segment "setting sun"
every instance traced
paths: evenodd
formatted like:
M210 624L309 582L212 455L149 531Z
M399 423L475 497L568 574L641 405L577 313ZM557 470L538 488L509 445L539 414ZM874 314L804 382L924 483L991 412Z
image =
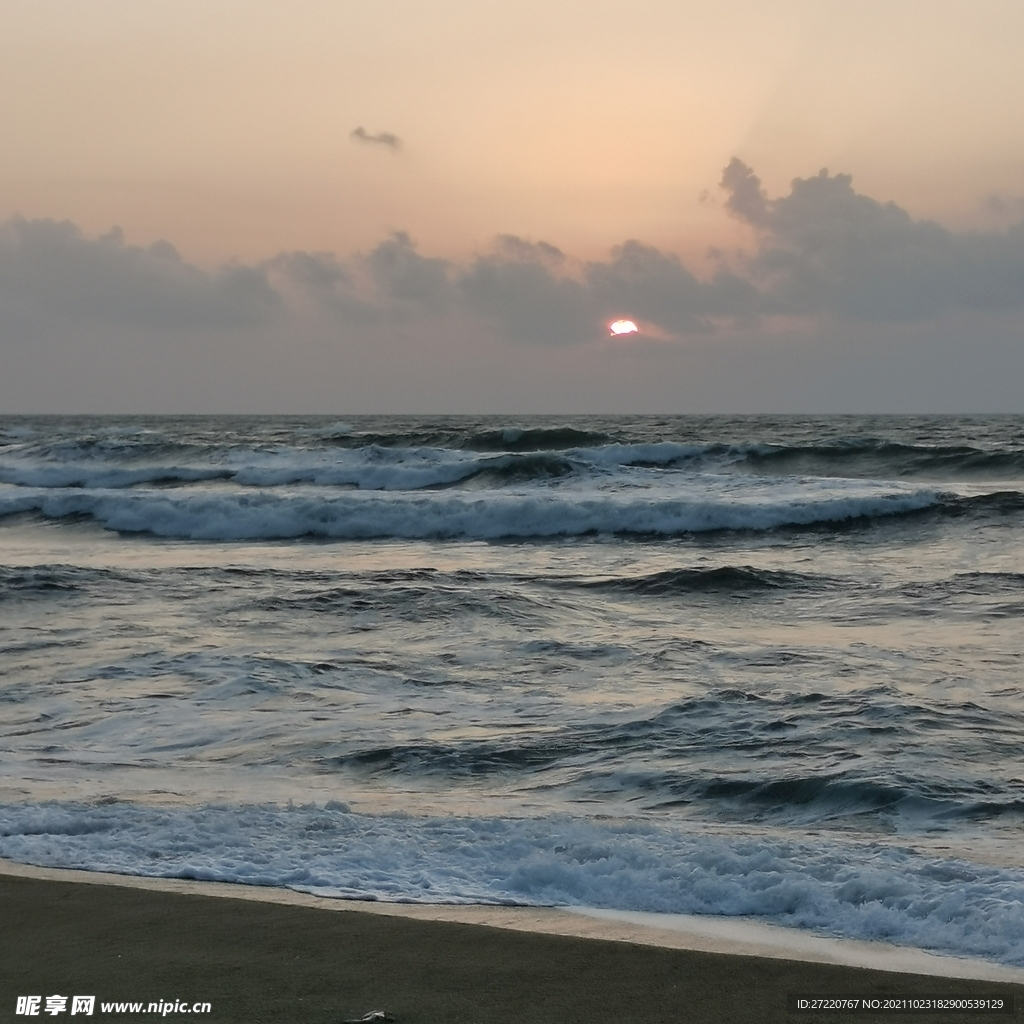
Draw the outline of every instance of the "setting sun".
M629 334L638 333L638 326L631 320L620 319L613 322L609 325L610 332L612 336L617 336Z

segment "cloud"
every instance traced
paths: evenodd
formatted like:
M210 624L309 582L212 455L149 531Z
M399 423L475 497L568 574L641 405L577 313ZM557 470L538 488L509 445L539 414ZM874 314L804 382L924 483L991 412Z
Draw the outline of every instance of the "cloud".
M451 280L452 266L450 262L441 258L420 256L407 233L397 232L381 243L360 261L373 283L380 302L394 309L400 308L404 312L437 312L449 307L454 297Z
M605 301L607 315L622 310L655 324L669 335L679 336L712 332L724 320L746 319L757 313L761 299L755 287L729 270L721 270L710 279L701 280L691 273L674 254L664 252L636 241L630 241L614 249L608 262L590 262L586 268L586 280L592 295Z
M127 246L119 229L90 240L72 222L16 218L0 224L0 343L64 328L122 327L143 331L188 331L254 327L272 320L283 313L279 294L270 286L264 269L258 266L229 265L211 273L186 263L171 244L162 240L148 247Z
M291 252L279 254L259 265L286 303L324 321L336 320L350 324L394 324L441 314L457 303L454 265L445 259L420 255L407 233L395 232L368 252L355 254L344 259L330 253Z
M760 225L764 223L769 206L769 200L758 179L750 168L737 158L733 158L724 170L720 185L728 194L726 206L734 215L755 225Z
M501 337L511 342L541 345L579 343L597 336L603 311L594 301L585 282L565 273L565 258L557 248L545 243L532 243L514 236L502 236L492 252L480 255L456 271L456 290L468 309L493 327Z
M990 216L1003 221L1015 221L1024 216L1024 196L1009 196L997 194L990 194L981 205L982 210Z
M374 133L368 132L360 125L350 133L350 137L353 141L364 144L384 146L393 150L401 149L401 139L395 134L385 131Z
M769 200L751 169L734 158L722 175L729 210L757 231L757 247L745 264L748 279L762 291L762 312L818 316L836 320L888 322L915 322L958 311L1019 309L1024 307L1024 223L1000 231L955 233L929 220L916 220L894 203L883 203L854 191L850 175L821 172L814 177L793 180L789 195Z
M15 219L0 224L0 343L4 348L42 336L71 336L84 329L124 329L141 334L189 336L256 329L297 337L307 325L357 339L360 331L411 325L533 347L561 348L604 339L608 321L624 316L645 324L648 336L671 339L769 335L781 328L834 333L838 326L920 324L980 313L1020 318L1024 307L1024 223L990 232L955 232L855 191L849 175L822 173L792 182L789 193L772 199L751 167L734 159L721 175L726 209L750 227L753 241L748 254L699 277L674 254L632 239L614 248L604 260L578 261L551 244L507 235L468 259L452 260L420 253L409 235L397 231L370 250L345 256L320 252L283 252L264 261L205 270L189 263L166 241L145 247L128 245L118 230L90 239L70 222Z

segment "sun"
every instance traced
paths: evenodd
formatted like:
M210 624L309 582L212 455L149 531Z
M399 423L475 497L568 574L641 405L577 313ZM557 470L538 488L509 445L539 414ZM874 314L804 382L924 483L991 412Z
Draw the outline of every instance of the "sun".
M624 319L612 321L609 325L610 333L612 337L624 335L638 333L638 327L633 321Z

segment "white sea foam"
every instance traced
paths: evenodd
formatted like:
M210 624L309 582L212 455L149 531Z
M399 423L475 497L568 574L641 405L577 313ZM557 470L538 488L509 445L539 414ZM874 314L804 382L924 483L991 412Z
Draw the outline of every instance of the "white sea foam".
M131 488L153 482L186 484L224 478L244 486L268 488L298 484L351 487L372 490L412 490L448 486L481 472L498 472L533 467L540 480L545 478L545 467L564 471L571 466L576 475L606 474L638 467L654 469L683 464L694 466L707 462L707 447L667 442L639 444L616 444L545 452L480 452L440 447L389 447L372 444L350 449L291 448L259 450L243 446L233 452L210 446L180 462L166 461L119 448L111 452L64 452L59 459L20 455L0 460L0 482L21 487L111 489ZM506 441L515 441L515 431L506 431Z
M862 486L833 489L752 488L732 495L726 488L700 493L692 486L676 495L667 489L585 490L507 490L478 493L430 492L381 496L373 492L344 492L331 495L315 489L296 489L287 493L141 490L121 491L80 489L56 492L23 488L0 489L0 516L35 511L50 519L86 515L114 531L190 539L217 540L269 539L311 536L341 539L384 538L444 538L499 539L627 533L668 536L717 530L765 530L791 525L836 523L861 517L879 517L923 509L940 499L934 490Z
M37 865L280 886L337 897L411 902L587 906L610 909L746 917L848 938L873 939L1024 966L1024 870L927 857L889 846L810 839L799 843L775 838L714 836L640 823L597 823L582 819L432 818L353 814L342 804L282 808L272 806L164 808L126 804L99 805L38 804L0 807L0 856Z
M247 459L244 464L231 466L232 481L243 486L267 488L300 484L309 484L321 487L351 487L364 490L411 491L454 484L497 460L485 460L461 453L440 453L433 450L391 450L369 448L356 453L344 452L334 456L311 454L299 459Z
M497 455L435 449L392 449L370 446L354 451L324 452L320 451L256 452L236 453L187 465L151 461L134 465L99 459L83 459L66 463L41 462L28 459L11 459L0 463L0 483L33 488L127 489L158 482L187 484L223 479L244 487L271 488L301 484L323 487L349 487L368 490L415 490L448 486L484 471L501 471L527 463L531 456L514 454Z

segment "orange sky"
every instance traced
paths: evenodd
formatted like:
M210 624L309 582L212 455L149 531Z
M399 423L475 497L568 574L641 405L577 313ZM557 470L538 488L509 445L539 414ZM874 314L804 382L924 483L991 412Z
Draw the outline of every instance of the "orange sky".
M176 412L971 411L1024 411L1024 60L1024 5L1018 0L701 0L143 0L0 0L0 411ZM610 342L607 323L624 316L641 332Z
M1024 63L1019 58L1024 6L1017 2L763 2L689 3L676 0L526 0L481 4L467 0L300 0L287 6L262 0L94 0L5 0L0 47L0 216L70 218L90 234L118 225L138 245L168 237L187 257L204 265L298 249L348 252L369 248L392 229L406 230L426 251L456 257L485 248L499 232L547 240L580 257L594 257L627 238L638 238L697 262L709 245L734 246L748 237L723 211L716 183L734 154L756 169L772 195L822 167L852 173L858 190L955 227L993 227L989 196L1024 197ZM397 134L400 149L352 141L355 127Z

